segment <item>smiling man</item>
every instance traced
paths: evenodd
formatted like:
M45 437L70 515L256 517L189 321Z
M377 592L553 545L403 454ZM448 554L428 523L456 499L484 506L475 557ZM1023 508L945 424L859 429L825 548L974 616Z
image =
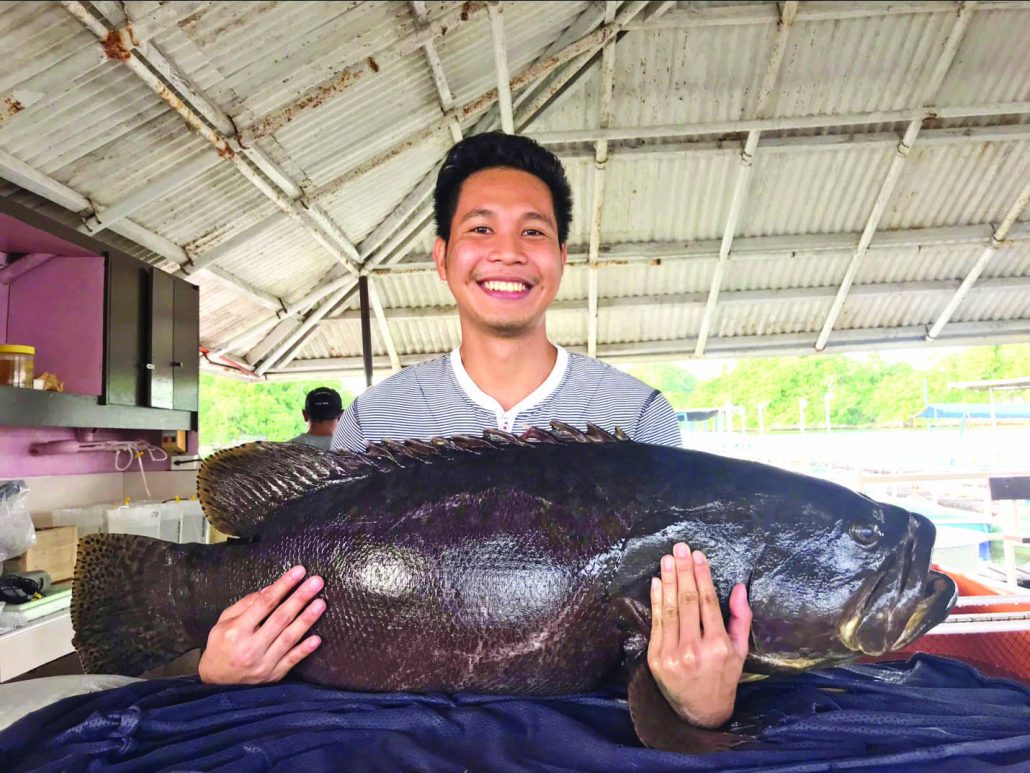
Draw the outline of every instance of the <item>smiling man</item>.
M637 442L679 446L681 437L673 409L659 391L600 361L556 346L548 337L544 317L558 290L566 263L572 196L562 165L555 156L528 138L491 132L467 138L451 148L438 176L434 199L437 231L433 254L437 270L456 300L462 342L455 351L401 371L358 397L346 411L333 438L332 448L362 452L369 442L480 433L487 427L515 433L558 419L584 429L588 421L609 430L618 427ZM730 718L747 648L751 615L742 584L732 591L728 629L724 624L706 558L680 543L663 560L651 590L652 626L647 660L661 693L681 718L701 727L716 727ZM306 572L297 566L273 584L227 609L210 635L199 669L203 681L228 683L276 681L320 645L319 637L305 634L326 608L316 597L323 585L320 577L310 577L290 594Z

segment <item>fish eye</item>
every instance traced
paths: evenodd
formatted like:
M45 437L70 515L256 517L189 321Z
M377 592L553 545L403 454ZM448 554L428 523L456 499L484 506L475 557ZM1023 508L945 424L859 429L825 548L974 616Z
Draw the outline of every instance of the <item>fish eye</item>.
M850 525L849 531L850 535L855 542L864 547L870 547L874 545L882 538L883 534L878 524L866 522L855 522Z

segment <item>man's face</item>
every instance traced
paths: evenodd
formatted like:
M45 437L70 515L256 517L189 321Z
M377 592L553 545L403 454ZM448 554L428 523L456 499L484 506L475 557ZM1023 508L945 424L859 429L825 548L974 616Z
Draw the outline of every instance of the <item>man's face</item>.
M550 190L543 181L525 172L507 168L491 168L474 173L463 183L452 221L449 242L437 238L434 248L434 258L440 277L446 281L457 302L462 323L502 337L515 337L543 325L544 315L558 290L567 255L565 245L560 245Z

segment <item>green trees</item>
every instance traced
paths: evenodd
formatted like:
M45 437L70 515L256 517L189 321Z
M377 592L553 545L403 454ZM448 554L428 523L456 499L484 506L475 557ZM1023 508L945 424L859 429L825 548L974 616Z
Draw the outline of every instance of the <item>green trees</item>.
M252 383L203 374L200 379L199 441L202 447L207 450L229 446L250 439L264 439L272 441L286 441L306 430L306 426L301 413L306 395L310 390L320 386L328 386L340 392L345 407L353 400L353 395L342 388L338 378L320 381Z
M896 426L909 421L924 407L924 398L930 402L988 402L988 392L950 389L948 383L1030 376L1030 344L976 347L943 358L931 368L922 371L904 363L890 363L876 355L858 359L841 355L743 359L717 377L697 384L678 364L635 367L632 374L663 390L676 409L724 406L727 401L745 408L749 428L758 428L758 406L762 404L766 429L797 427L799 420L799 400L806 400L805 419L808 427L823 425L826 394L830 393L830 419L834 426Z

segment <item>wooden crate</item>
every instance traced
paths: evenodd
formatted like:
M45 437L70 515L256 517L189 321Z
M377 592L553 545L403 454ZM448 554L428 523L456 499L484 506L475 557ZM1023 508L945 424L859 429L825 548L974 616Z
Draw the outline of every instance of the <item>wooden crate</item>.
M47 572L54 583L72 579L76 560L77 542L77 528L74 525L36 529L36 543L22 555L4 562L4 573L16 573L41 570Z

